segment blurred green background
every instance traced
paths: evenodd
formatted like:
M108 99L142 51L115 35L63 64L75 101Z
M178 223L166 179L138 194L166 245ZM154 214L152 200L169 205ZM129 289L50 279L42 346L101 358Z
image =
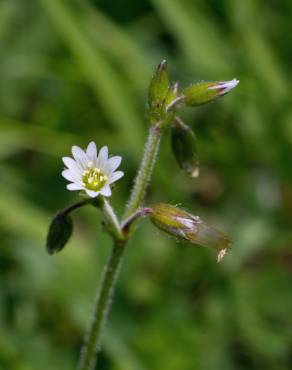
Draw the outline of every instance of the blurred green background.
M127 197L142 153L146 132L145 105L148 85L155 66L164 58L168 60L172 78L184 85L197 80L228 80L236 77L242 82L230 95L212 104L195 109L184 109L181 115L198 134L201 165L200 179L191 180L180 171L171 153L168 134L164 139L146 203L162 201L181 205L233 237L233 248L222 264L217 265L215 253L206 248L177 243L152 227L146 219L142 222L128 248L105 335L99 368L105 370L287 370L292 368L292 186L291 24L292 4L290 0L44 0L0 0L0 9L0 269L0 370L74 369L85 329L88 325L99 276L112 244L100 228L100 216L95 209L81 209L74 215L75 227L74 236L64 251L52 257L45 252L45 237L49 220L55 212L77 199L77 194L66 191L65 181L60 174L63 167L61 156L69 155L72 144L83 146L94 139L98 146L109 145L111 153L123 155L122 169L126 175L116 186L112 201L120 215Z

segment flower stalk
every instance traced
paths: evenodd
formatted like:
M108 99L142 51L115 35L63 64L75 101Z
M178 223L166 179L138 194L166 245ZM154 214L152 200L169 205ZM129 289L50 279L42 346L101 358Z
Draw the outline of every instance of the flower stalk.
M124 240L124 236L118 219L109 201L105 198L103 198L103 203L102 207L104 216L104 225L106 229L111 235L113 237L114 241L120 242Z
M89 201L85 199L75 203L69 206L61 211L59 211L51 221L49 229L47 236L46 245L47 252L51 255L55 253L60 252L65 246L68 242L72 234L73 230L73 222L70 214L75 210L86 205Z
M126 219L123 222L121 226L122 230L124 234L128 234L130 227L134 222L143 217L150 214L152 211L152 209L148 207L144 207L139 209L134 213Z

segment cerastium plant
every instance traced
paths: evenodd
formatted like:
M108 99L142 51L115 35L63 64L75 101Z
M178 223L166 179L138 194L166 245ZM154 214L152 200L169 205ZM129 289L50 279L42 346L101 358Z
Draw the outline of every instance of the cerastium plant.
M95 368L101 339L101 331L107 316L125 248L135 229L135 225L140 218L148 216L155 226L178 239L182 239L192 243L212 247L218 252L217 261L221 260L229 247L230 239L226 236L200 219L201 218L175 206L160 203L145 207L144 202L145 194L150 181L162 137L168 129L171 129L172 147L179 166L192 177L197 177L199 173L195 136L191 129L176 115L180 106L198 106L212 101L226 94L237 85L239 81L235 79L222 82L201 82L193 84L180 91L177 83L171 84L169 80L166 61L162 61L158 66L150 84L148 100L148 113L149 133L140 167L137 173L129 200L126 205L124 216L120 222L108 200L111 195L111 184L123 177L123 171L116 171L121 162L121 157L117 156L109 157L107 146L103 146L98 153L95 143L91 142L85 151L76 146L72 147L73 158L64 157L63 161L66 167L62 174L70 183L66 186L68 190L76 190L80 192L81 200L58 213L51 222L47 238L47 249L50 254L60 251L65 245L71 236L73 225L70 215L72 211L86 205L92 205L102 211L104 220L104 228L111 236L113 240L113 247L109 258L100 281L92 320L81 351L79 366L79 370L91 370Z

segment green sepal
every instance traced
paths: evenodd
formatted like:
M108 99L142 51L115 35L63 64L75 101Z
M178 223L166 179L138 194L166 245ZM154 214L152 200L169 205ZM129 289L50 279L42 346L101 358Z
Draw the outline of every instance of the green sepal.
M174 83L172 83L168 88L167 93L165 99L165 103L166 109L178 96L178 83L176 82Z
M163 60L158 66L151 81L149 89L148 102L150 109L158 108L164 101L166 97L168 91L169 79L168 73L167 64L166 60Z
M184 89L183 94L185 98L184 99L185 104L191 106L199 106L210 102L216 99L220 96L217 91L218 90L212 89L209 88L213 86L217 83L213 82L200 82L191 85Z
M166 110L166 105L165 103L169 88L169 79L167 65L167 63L164 59L158 66L151 81L149 89L148 100L148 109L149 121L151 125L155 125L163 119L164 121Z
M199 106L213 101L220 97L224 96L238 85L239 81L240 80L235 79L228 81L205 82L205 81L193 84L183 90L184 102L186 105L193 106Z

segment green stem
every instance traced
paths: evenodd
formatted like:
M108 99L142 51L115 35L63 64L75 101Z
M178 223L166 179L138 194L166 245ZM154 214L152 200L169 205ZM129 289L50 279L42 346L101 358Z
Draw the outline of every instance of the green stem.
M75 203L69 206L62 211L63 215L65 216L69 214L73 211L89 203L89 201L87 200L82 200L80 201Z
M147 187L151 177L157 154L160 142L161 136L161 131L157 125L150 128L149 133L148 139L146 144L142 161L137 176L135 180L133 189L129 200L127 205L125 214L124 219L132 215L143 203Z
M91 370L95 369L97 358L97 354L100 347L101 331L109 310L115 284L119 271L123 254L126 243L115 243L112 250L110 257L105 268L101 282L97 294L97 298L92 322L88 333L86 336L84 345L81 352L79 367L80 370Z
M131 225L140 218L145 216L151 213L152 212L151 208L147 207L146 207L138 209L135 213L134 213L126 219L125 219L121 225L121 228L124 233L124 235L127 234Z
M114 240L118 241L122 241L125 239L124 238L121 227L119 223L119 221L109 201L105 198L103 198L103 209L105 226L107 230L112 236Z
M105 215L107 228L115 240L111 255L107 263L101 283L97 293L97 299L92 322L81 353L79 365L79 370L92 370L96 367L97 356L100 345L102 328L107 316L110 306L114 289L127 241L130 236L131 232L124 233L109 203L104 199L103 207ZM145 148L139 171L135 180L133 189L125 213L125 221L129 220L129 217L135 213L143 203L147 187L151 177L159 146L161 136L161 132L158 125L150 128L149 136Z

